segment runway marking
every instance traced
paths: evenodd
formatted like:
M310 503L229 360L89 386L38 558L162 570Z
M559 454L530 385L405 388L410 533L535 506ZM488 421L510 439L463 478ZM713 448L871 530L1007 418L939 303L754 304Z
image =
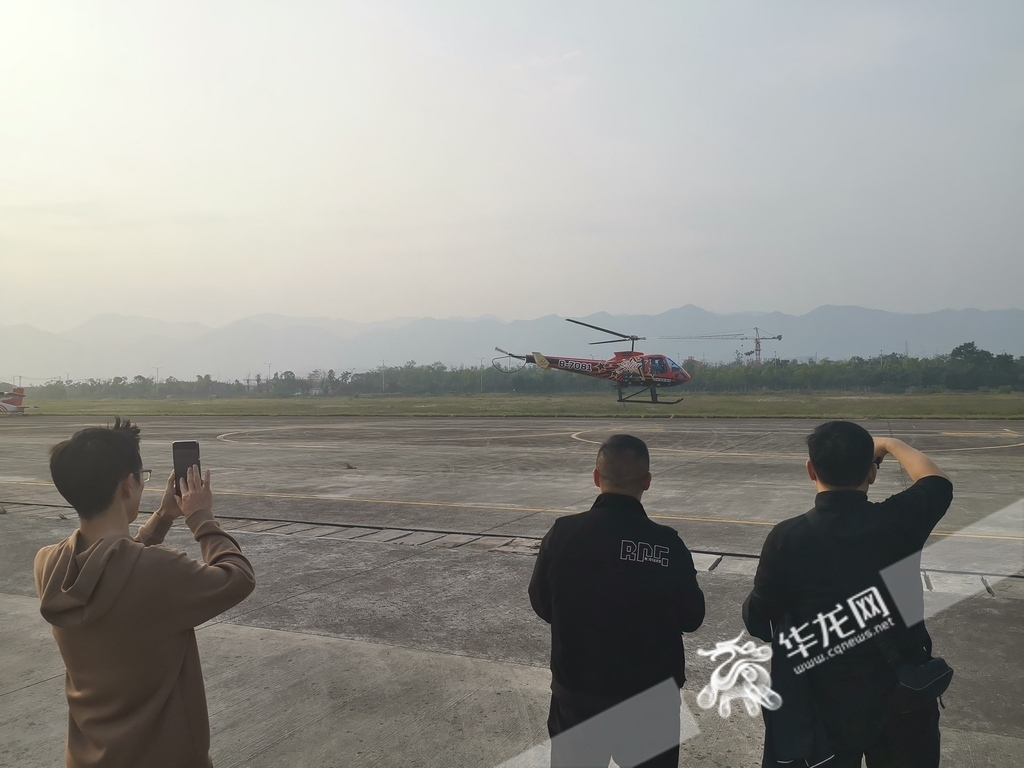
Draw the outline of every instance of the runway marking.
M352 430L358 428L371 429L375 428L365 424L347 424L343 425L290 425L234 431L215 436L218 441L235 444L254 445L273 445L277 447L288 448L297 447L310 448L323 445L319 443L299 445L261 442L257 440L246 440L230 439L235 436L243 436L258 432L267 432L295 430L320 429ZM469 436L443 440L435 440L431 442L449 442L475 440L496 440L541 437L563 436L567 433L563 430L549 432L520 434L498 434L494 433L480 436ZM459 428L448 428L454 431ZM322 446L332 448L336 446Z
M581 435L591 432L597 431L597 429L585 429L570 434L571 439L580 442L597 445L601 445L603 441L588 439L581 437ZM632 430L632 433L639 434L652 432L656 434L660 434L666 430L662 429L649 428L645 429Z
M255 493L249 492L217 490L214 495L254 498L266 498L346 502L459 509L477 509L495 511L524 512L560 515L577 514L572 509L536 508L531 507L406 500L334 496L319 494L298 494L271 492ZM657 514L648 513L649 518L683 521L740 525L775 526L778 522ZM933 531L931 535L965 538L1024 541L1024 536L1008 536L992 534L966 534L958 532L947 532ZM0 480L0 485L24 485L42 487L52 487L51 483L33 482L20 482ZM163 488L146 488L144 492L163 494Z
M259 432L273 432L287 430L306 429L310 426L306 424L292 424L288 425L280 425L272 427L256 428L241 430L235 430L225 433L216 436L215 440L231 443L242 443L243 441L229 439L233 436L238 435L246 435ZM327 425L314 425L318 429L334 429L340 431L367 427L366 423L351 423ZM262 443L249 442L249 444L260 444Z
M731 452L726 448L715 451L692 449L680 449L649 446L650 453L663 453L692 454L725 457L751 457L755 458L769 456L776 458L795 459L806 459L806 454L800 454L773 452L752 453L738 452ZM927 449L929 454L941 454L955 452L1001 450L1011 448L1024 447L1024 442L1010 444L972 447ZM945 436L980 436L993 437L1006 436L1000 433L939 433ZM586 443L600 445L602 441L590 440L579 436L591 430L585 430L571 435L572 439ZM764 432L767 437L772 432Z
M664 515L648 514L649 518L681 520L700 522L710 522L751 525L774 526L777 522L740 520ZM933 531L931 535L964 538L995 539L999 540L1024 541L1024 536L1006 536L990 534L965 534L958 532L945 532Z
M663 453L709 456L755 458L769 456L776 458L795 459L802 459L806 457L802 454L788 454L773 452L754 453L740 452L731 452L727 448L716 450L703 449L672 448L653 446L648 446L650 453ZM599 445L604 441L590 440L579 436L592 430L584 430L570 435L571 439L590 444ZM760 435L766 435L770 433L754 433ZM659 434L665 430L656 430ZM642 430L636 430L639 434Z
M1004 449L1009 448L1024 447L1024 442L1004 445L986 446L974 447L956 448L934 449L930 449L928 453L945 453L971 451L980 451Z
M302 430L311 428L344 431L374 428L365 423L330 425L283 425L272 427L233 431L216 436L218 441L234 444L254 446L270 446L283 449L336 450L346 447L316 442L308 443L270 442L232 438L263 432L276 432ZM733 452L726 449L717 450L650 446L651 453L664 454L750 458L770 456L777 459L801 460L807 457L802 453L758 452ZM432 443L453 443L469 441L500 441L512 439L564 436L565 432L559 430L550 432L521 434L509 433L494 433L478 436L468 436L445 440L433 439ZM986 451L1024 447L1024 442L1010 444L954 448L943 448L929 449L929 453L942 454L956 452ZM938 436L953 437L1020 437L1018 433L1005 428L1000 432L938 432ZM682 430L699 434L716 433L750 434L768 436L787 430L771 430L763 431L732 428L701 430ZM603 441L586 438L582 435L607 428L598 427L568 433L569 439L586 444L600 445ZM642 429L631 430L636 434L648 434L659 435L669 430L665 427L647 427ZM680 434L673 430L669 434ZM917 437L925 436L918 432Z

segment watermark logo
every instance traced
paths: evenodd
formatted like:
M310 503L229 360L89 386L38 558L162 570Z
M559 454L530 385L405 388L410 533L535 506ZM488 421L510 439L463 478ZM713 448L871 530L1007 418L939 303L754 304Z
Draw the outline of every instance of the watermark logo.
M1021 569L1024 555L1019 533L1024 522L1024 498L925 549L923 555L938 565L954 560L962 570L1007 574L989 578L994 587ZM905 626L910 627L984 591L980 581L976 591L948 596L954 599L925 602L921 593L920 574L922 555L920 550L882 570L881 575L896 611ZM742 634L728 643L718 643L714 651L697 650L698 654L715 658L715 654L730 653L730 659L716 670L717 678L698 695L704 709L713 708L717 691L728 688L729 673L717 674L738 655L751 655L754 661L768 661L772 655L770 647L755 648L752 642L738 646ZM856 638L866 631L881 632L893 625L894 620L877 590L867 590L846 601L857 627L864 623ZM552 741L544 741L501 763L497 768L546 768L550 766ZM700 733L696 718L684 699L680 707L680 743L693 739ZM655 700L651 695L659 688L665 693L675 684L671 678L629 701L634 706L644 704L635 711L641 719L648 717ZM600 715L566 732L593 727L599 731L607 731L607 724ZM646 758L653 757L668 747L661 742L645 741ZM963 542L971 536L984 538L986 546L966 551ZM781 706L781 697L768 689L761 688L766 698L771 691L773 708ZM885 617L879 624L868 626L869 619ZM856 637L849 637L831 647L838 648ZM771 680L765 671L764 685ZM728 716L730 708L723 715Z
M875 587L871 587L836 605L831 611L819 613L814 621L791 627L781 632L778 637L779 643L787 652L787 659L799 655L803 660L794 667L794 671L799 674L820 664L826 660L841 655L847 650L894 626L895 621L879 590ZM816 655L811 655L810 650L817 647ZM817 624L817 632L811 625Z
M704 709L711 709L717 702L719 715L725 719L731 715L731 701L741 699L749 716L757 716L760 706L773 711L782 706L782 697L772 690L769 672L757 662L769 661L773 653L770 645L758 646L752 641L740 644L743 632L734 639L717 643L713 650L697 649L698 655L709 657L714 662L724 655L729 657L713 671L710 681L697 696L697 704Z

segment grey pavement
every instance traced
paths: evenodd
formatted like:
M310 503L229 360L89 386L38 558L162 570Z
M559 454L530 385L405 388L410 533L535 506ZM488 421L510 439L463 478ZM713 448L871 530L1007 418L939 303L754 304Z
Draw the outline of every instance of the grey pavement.
M715 665L695 652L741 634L739 605L749 590L761 541L774 522L807 510L814 495L802 472L801 439L814 424L797 421L626 420L192 419L143 420L144 460L158 474L170 471L170 440L200 438L204 464L213 470L218 513L254 563L259 587L248 600L198 630L211 714L214 761L222 766L496 766L544 742L548 693L548 628L532 614L526 592L537 542L557 515L587 509L597 491L588 482L597 443L616 430L639 434L651 444L655 481L644 502L655 519L678 528L693 550L710 609L704 627L686 638L688 679L683 697L700 733L683 744L681 765L759 766L762 724L739 708L726 720L693 701ZM1024 648L1024 579L1020 579L1022 532L971 526L976 535L958 538L958 532L1024 496L1024 450L1014 422L892 422L893 433L929 451L954 479L957 498L932 541L956 541L951 554L923 566L928 605L950 606L927 621L937 649L957 669L942 715L944 765L1015 767L1024 753L1021 652ZM101 420L34 417L0 423L0 598L0 765L33 767L60 765L66 722L62 664L34 596L30 563L37 548L70 535L76 520L47 481L46 449L76 429ZM885 466L874 496L903 487L896 467ZM180 525L165 542L198 556L198 548ZM998 554L984 578L978 570L988 551ZM150 490L142 504L152 510L158 496Z

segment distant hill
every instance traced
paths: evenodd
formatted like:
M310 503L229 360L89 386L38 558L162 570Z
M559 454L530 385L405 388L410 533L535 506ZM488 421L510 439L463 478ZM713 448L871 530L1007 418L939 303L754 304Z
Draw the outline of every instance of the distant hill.
M242 379L271 371L291 370L301 376L317 368L360 371L387 365L442 362L449 366L490 364L496 346L518 352L536 352L606 358L615 349L628 349L628 343L589 346L612 337L566 322L558 315L508 322L490 316L473 319L402 318L380 323L362 323L324 317L297 318L271 314L253 315L214 329L198 323L172 323L141 317L104 314L66 333L49 333L24 325L0 327L0 380L20 375L28 385L67 375L73 380L157 375L188 379L207 373L219 380ZM603 312L575 319L629 334L647 337L636 348L682 358L691 356L711 362L731 361L736 352L753 349L750 341L661 340L660 336L693 336L761 328L762 335L783 335L782 341L764 341L763 356L791 359L868 357L895 352L923 358L945 353L967 340L990 352L1024 355L1024 310L946 310L925 314L902 314L849 306L823 306L801 316L753 312L718 314L689 304L657 315L613 315Z

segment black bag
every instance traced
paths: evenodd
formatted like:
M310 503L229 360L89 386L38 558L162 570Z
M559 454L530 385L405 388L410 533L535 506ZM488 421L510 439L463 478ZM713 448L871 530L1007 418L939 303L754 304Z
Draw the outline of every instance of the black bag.
M954 671L942 657L933 657L923 662L908 662L892 640L882 635L867 640L868 644L878 649L886 662L895 670L897 682L892 701L896 710L901 713L911 712L933 702L943 694L949 687ZM829 545L832 550L838 549L831 534L826 528L815 507L806 513L807 519L822 541Z
M930 659L922 664L904 663L896 667L897 687L894 693L893 702L897 711L903 713L911 712L928 704L941 696L949 686L953 675L953 670L942 657Z

